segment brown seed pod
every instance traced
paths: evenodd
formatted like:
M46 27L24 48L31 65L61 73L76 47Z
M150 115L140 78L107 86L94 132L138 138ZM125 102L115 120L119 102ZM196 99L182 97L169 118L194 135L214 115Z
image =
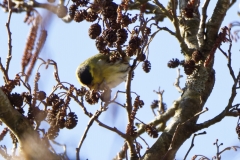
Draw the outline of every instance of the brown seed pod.
M96 39L96 37L98 37L101 33L101 26L97 23L93 24L92 24L89 29L88 33L90 38L92 39Z
M100 36L96 38L96 40L95 44L97 48L100 52L103 52L106 48L107 43L102 36Z
M108 29L104 30L102 37L111 45L112 43L113 45L113 41L114 43L117 39L117 35L115 30L111 29Z
M145 130L149 136L153 138L157 138L158 136L158 132L156 128L156 127L151 124L149 125L145 125Z
M128 37L128 33L126 29L118 29L117 32L117 42L116 40L117 45L123 45L126 41Z
M135 36L131 37L131 38L129 42L129 49L130 47L133 51L134 50L138 49L141 45L141 39L139 37Z
M127 27L128 25L132 23L132 21L129 17L129 15L123 15L121 20L121 24L123 27Z
M107 2L103 9L103 13L102 11L104 17L107 18L111 19L112 20L116 20L117 16L117 11L118 5L117 4L113 2L109 2L108 4Z
M196 61L195 62L195 63L199 62L199 61L204 59L204 57L200 51L197 50L193 52L192 55L192 60Z
M74 4L72 4L69 8L69 13L68 13L71 18L73 19L75 15L76 10L78 9L78 6Z
M87 12L86 21L90 22L94 22L98 17L98 14L95 12Z
M149 73L151 69L151 65L150 61L146 60L145 60L142 65L143 70L147 73Z
M84 19L85 21L85 19L87 15L87 14L86 10L79 10L75 12L74 19L76 22L82 22Z
M65 127L68 129L72 129L77 125L78 119L77 115L73 112L69 112L71 113L68 113L65 123Z
M98 103L98 101L100 97L100 95L97 91L93 90L88 90L85 95L85 100L91 105L97 103Z
M178 67L180 63L178 59L176 58L175 60L173 57L173 59L169 61L167 65L168 65L169 68L174 68Z
M196 67L195 66L195 62L192 60L187 60L189 61L185 61L184 66L184 70L187 75L191 75L195 69Z

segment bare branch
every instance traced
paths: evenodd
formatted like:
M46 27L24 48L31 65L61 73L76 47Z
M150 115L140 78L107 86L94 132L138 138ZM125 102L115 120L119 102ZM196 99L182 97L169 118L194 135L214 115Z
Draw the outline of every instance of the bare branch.
M210 160L210 159L203 155L194 155L192 158L192 160L194 160L199 156L200 156L202 157L198 160Z
M155 93L158 94L159 98L158 107L159 111L158 109L159 114L161 114L165 112L165 109L163 103L163 96L164 90L160 91L160 86L158 91L156 91L154 90Z
M76 149L76 159L79 160L80 160L80 150L83 143L87 135L88 131L92 125L95 119L97 119L102 112L103 111L96 111L96 112L90 119L87 126L81 139L79 143L77 148Z
M1 60L1 56L0 58L0 70L2 71L5 83L7 83L9 79L8 74L6 71L5 67L3 66Z
M205 0L205 1L202 8L202 13L201 20L199 26L198 34L197 35L199 46L202 46L204 41L205 29L206 22L207 16L207 10L210 0Z
M184 77L182 76L184 75L180 75L180 68L178 68L177 71L177 77L175 82L174 85L178 91L179 93L183 93L183 91L180 86L180 78Z
M128 159L127 154L128 146L126 142L125 142L123 146L120 151L119 151L117 155L114 159L114 160L118 160L126 158L127 159Z
M191 145L184 158L184 160L186 159L189 153L194 146L194 140L196 136L206 134L206 133L204 130L203 132L195 134L193 136L192 140Z
M237 0L232 0L229 6L230 9L232 6L233 6L236 1Z
M172 21L173 17L167 10L158 0L154 0L154 2L166 16Z
M220 46L217 48L222 52L224 56L228 59L228 56L226 52L222 50Z
M12 43L11 34L12 34L10 30L10 23L12 12L12 8L11 10L12 6L12 1L10 0L8 0L8 5L9 11L8 20L6 24L7 31L8 35L8 54L6 62L5 70L6 74L5 77L7 81L9 80L8 76L8 72L10 63L12 56Z
M164 156L164 157L168 157L169 153L170 155L171 153L175 148L174 149L175 145L175 142L177 138L177 135L180 131L179 130L184 128L185 124L186 124L200 115L206 112L207 110L208 112L208 108L205 108L205 109L195 114L195 115L184 122L180 124L178 124L174 133L172 139L171 143L167 152Z
M194 128L195 131L202 130L200 129L206 128L216 123L221 121L229 112L229 108L230 110L232 106L232 104L237 94L236 90L237 82L238 81L235 81L232 87L232 92L227 105L223 111L219 114L213 118L203 123L199 124L197 124ZM240 77L240 71L237 77L238 80Z
M153 126L157 126L163 124L161 123L166 123L173 115L174 117L175 112L178 108L179 104L178 101L176 101L174 102L172 107L168 108L166 112L162 114L157 116L154 120L148 123L148 125L152 124ZM145 126L143 125L139 125L137 132L137 136L138 136L145 132Z
M229 41L230 45L229 43L228 56L228 65L227 63L229 70L229 71L235 83L235 81L237 81L236 77L235 76L234 72L231 65L231 57L232 53L231 52L232 44L232 40L230 38L230 30L228 30Z
M162 30L166 31L171 34L171 35L176 36L176 33L172 31L167 27L159 27L158 25L154 24L152 25L154 25L161 31Z

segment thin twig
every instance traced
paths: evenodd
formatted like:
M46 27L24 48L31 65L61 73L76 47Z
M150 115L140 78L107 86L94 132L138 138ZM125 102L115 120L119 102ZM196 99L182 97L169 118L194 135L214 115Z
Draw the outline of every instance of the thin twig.
M2 64L1 61L1 56L0 59L0 70L2 71L4 78L5 83L7 83L9 79L8 76L8 75L5 68Z
M195 134L193 136L190 148L188 150L184 158L184 160L186 160L187 157L189 153L194 146L194 140L196 136L206 134L206 133L204 130L203 132Z
M181 78L184 76L180 74L180 68L178 68L177 71L177 77L175 82L174 85L178 91L179 93L183 93L183 91L180 86L180 78Z
M62 146L64 151L63 154L63 155L67 157L67 152L66 145L65 144L61 144L54 140L51 140L53 143L59 146Z
M6 24L5 23L8 35L8 55L7 57L5 69L6 74L5 76L7 77L5 77L7 81L9 80L8 76L8 72L10 63L12 56L12 41L11 34L12 34L10 30L10 23L12 12L12 8L11 10L12 6L12 1L10 0L8 0L8 5L9 11L8 20Z
M237 151L237 148L240 148L239 146L230 146L232 147L227 147L223 149L223 150L219 152L219 156L220 155L224 152L228 150L234 149L233 150Z
M229 6L230 9L232 6L233 6L236 1L237 0L232 0Z
M228 64L227 65L229 69L230 73L230 74L232 77L235 83L236 79L237 80L235 76L234 72L231 65L231 57L232 53L231 52L232 44L232 40L230 38L230 30L228 30L229 32L228 36L229 34L229 41L230 45L229 43L228 56Z
M76 149L76 159L79 160L80 160L80 150L83 143L87 135L88 131L92 125L95 119L99 118L97 117L103 112L101 111L96 111L96 112L90 119L87 126L81 139L79 143L77 148Z
M198 156L202 156L201 157L199 160L210 160L210 159L203 155L194 155L192 158L192 160L195 160ZM202 159L202 158L203 158L204 159Z
M176 36L179 41L179 42L183 43L184 42L182 37L180 33L179 25L178 21L179 23L177 16L176 9L177 7L174 0L171 0L172 5L173 17L172 22L174 25L176 33Z
M140 136L138 137L147 145L147 149L149 149L150 148L148 144L145 139Z
M198 116L206 112L207 110L208 112L208 108L205 108L205 109L197 113L193 116L184 122L177 125L177 126L173 135L171 143L167 152L164 156L164 158L168 156L169 153L170 155L170 153L174 148L174 146L173 146L176 140L179 129L179 128L183 126L188 122L194 119Z
M205 0L205 1L202 8L202 14L200 24L199 23L198 37L200 44L199 46L203 45L205 32L206 23L207 15L207 10L210 0Z
M160 91L160 86L158 91L153 90L155 91L154 92L158 94L159 98L159 104L158 102L159 111L158 109L159 114L163 114L165 111L163 103L163 96L164 90Z
M222 52L224 56L228 59L228 57L227 53L222 50L220 46L217 48Z
M95 120L99 126L100 126L114 132L121 136L122 138L126 139L127 138L126 134L125 134L119 130L115 127L111 127L103 123L97 119L95 119Z
M171 30L167 27L159 27L158 25L154 24L152 25L154 25L161 31L162 30L166 31L171 34L171 35L176 36L176 33Z
M126 108L128 116L128 119L129 123L131 122L131 118L132 106L131 89L131 86L132 74L137 62L137 61L138 60L134 59L133 63L127 77L126 88Z
M204 129L202 128L206 128L216 123L221 121L229 112L229 108L230 110L232 106L232 104L237 94L236 89L237 83L238 83L236 80L232 86L232 92L227 105L223 111L213 118L200 124L195 125L194 130L198 131L199 130ZM240 70L237 77L238 80L240 77Z
M167 10L158 0L154 0L153 2L157 5L164 14L172 21L173 17Z

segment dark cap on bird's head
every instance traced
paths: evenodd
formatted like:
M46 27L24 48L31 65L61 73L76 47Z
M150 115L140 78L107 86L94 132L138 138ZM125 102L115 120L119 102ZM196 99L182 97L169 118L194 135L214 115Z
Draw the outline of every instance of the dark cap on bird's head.
M77 71L77 75L79 79L80 82L88 86L89 85L92 83L93 79L93 77L90 72L90 66L88 65L84 65L86 66L79 67Z

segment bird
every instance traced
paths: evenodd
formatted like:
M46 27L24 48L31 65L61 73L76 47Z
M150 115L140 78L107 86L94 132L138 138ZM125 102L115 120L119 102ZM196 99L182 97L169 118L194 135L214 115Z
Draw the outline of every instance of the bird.
M110 57L112 54L110 53L106 55L106 54L99 53L89 58L83 62L77 67L76 74L78 80L82 86L87 87L91 90L97 90L97 91L114 88L124 81L126 80L128 72L129 72L130 68L130 63L129 65L130 58L126 56L124 57L117 58L116 60L112 61L110 61Z

